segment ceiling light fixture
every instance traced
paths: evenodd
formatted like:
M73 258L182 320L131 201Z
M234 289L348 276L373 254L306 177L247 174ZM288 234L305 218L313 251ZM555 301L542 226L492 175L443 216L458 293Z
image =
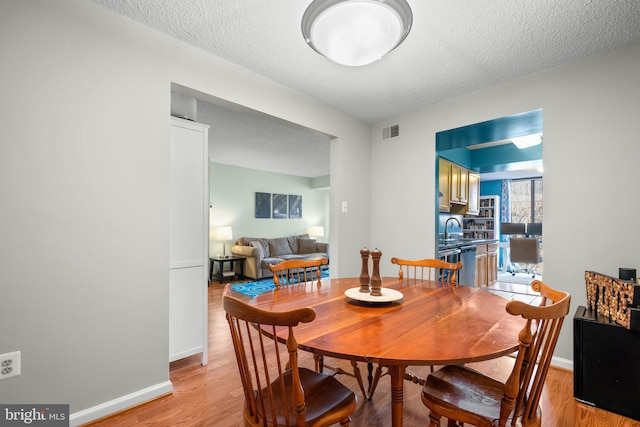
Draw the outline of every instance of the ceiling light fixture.
M527 135L514 138L511 139L512 143L519 149L528 148L539 144L543 141L540 134L530 134L532 135Z
M302 31L305 41L320 54L339 64L349 66L362 66L378 60L402 43L410 31L413 17L411 9L405 0L314 0L307 8L302 19Z

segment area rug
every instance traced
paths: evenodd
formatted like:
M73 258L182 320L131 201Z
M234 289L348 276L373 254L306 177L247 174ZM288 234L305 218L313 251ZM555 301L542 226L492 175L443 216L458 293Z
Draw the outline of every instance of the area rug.
M231 289L237 292L248 296L252 298L261 294L275 289L272 276L271 278L262 279L258 281L251 282L239 284L231 285ZM329 270L322 270L321 278L329 278ZM296 279L292 279L292 283L296 283ZM314 278L315 280L315 273Z

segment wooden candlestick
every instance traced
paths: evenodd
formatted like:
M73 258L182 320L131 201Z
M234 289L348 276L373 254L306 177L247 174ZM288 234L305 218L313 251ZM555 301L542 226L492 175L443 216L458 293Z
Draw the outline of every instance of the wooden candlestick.
M359 291L362 292L369 293L370 289L369 288L369 282L370 278L369 277L368 266L370 251L365 247L360 250L362 260L362 266L361 273L359 277L360 289Z
M373 296L381 296L381 281L379 267L380 260L382 252L376 248L371 251L371 255L373 262L373 268L370 283L371 290L370 293Z

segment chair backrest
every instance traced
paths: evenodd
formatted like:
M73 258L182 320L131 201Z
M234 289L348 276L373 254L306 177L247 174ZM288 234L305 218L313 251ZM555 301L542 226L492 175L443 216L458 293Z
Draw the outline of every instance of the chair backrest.
M313 280L313 271L315 270L318 283L320 283L321 273L321 266L329 264L327 258L317 258L319 259L307 260L301 260L297 259L293 260L286 260L279 263L270 265L270 269L273 274L274 285L277 287L288 284L305 282Z
M402 281L405 277L415 279L448 282L457 285L458 275L462 267L462 262L450 263L442 260L436 259L405 260L393 257L390 263L399 265L399 277Z
M264 311L251 306L230 295L232 289L227 285L223 294L223 306L230 329L245 397L245 420L250 420L251 425L305 425L305 392L303 388L298 367L298 344L294 335L294 327L300 323L307 323L315 320L316 314L311 306L285 312L274 312ZM284 327L288 329L286 343L271 338Z
M542 236L542 223L528 223L526 226L526 234L529 236Z
M503 235L524 235L526 231L526 224L522 223L502 222L500 226L500 233Z
M511 301L507 303L506 308L507 312L516 316L521 316L527 320L525 325L519 334L519 348L514 367L505 385L505 390L500 409L500 426L505 424L514 407L518 408L518 414L524 420L531 419L535 417L543 387L564 319L570 308L570 295L566 292L555 290L538 280L534 280L531 284L533 290L539 292L542 298L539 306L533 306L520 301ZM515 425L517 417L513 417L512 425Z
M518 263L536 264L541 262L539 242L538 238L526 237L510 237L510 258L511 262Z

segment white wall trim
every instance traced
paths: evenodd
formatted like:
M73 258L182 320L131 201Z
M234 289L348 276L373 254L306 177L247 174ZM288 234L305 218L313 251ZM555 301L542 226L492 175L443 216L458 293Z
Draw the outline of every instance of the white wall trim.
M574 365L572 360L553 356L552 360L551 365L560 368L566 369L570 371L574 371Z
M138 391L92 407L81 411L70 414L70 427L75 427L98 419L151 400L161 396L172 392L172 384L170 380Z

